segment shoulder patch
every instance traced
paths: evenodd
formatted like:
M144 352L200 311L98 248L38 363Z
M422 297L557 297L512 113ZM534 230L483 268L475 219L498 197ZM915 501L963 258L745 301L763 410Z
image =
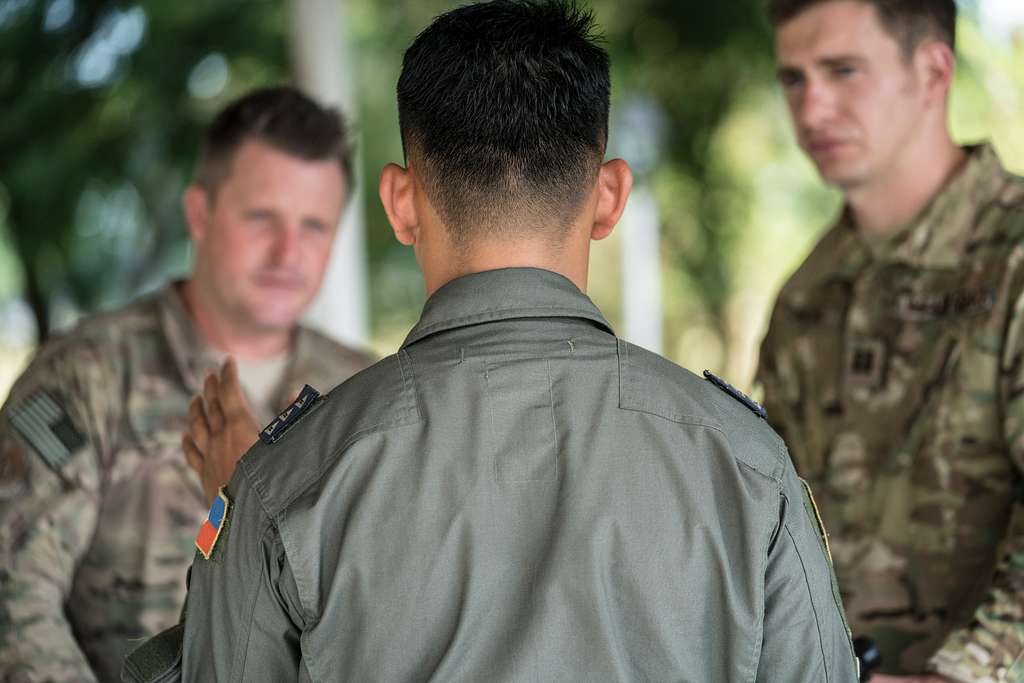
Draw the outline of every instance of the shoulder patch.
M306 414L320 396L317 390L306 384L296 400L261 431L259 437L264 443L271 445L281 438L302 416Z
M766 410L759 404L727 382L705 369L703 375L705 378L717 387L737 400L753 412L762 419L766 419Z
M13 426L26 442L44 461L53 470L60 471L86 443L85 437L78 431L64 407L60 397L41 388L12 408L10 419Z
M231 502L222 486L211 506L208 517L200 528L195 541L195 545L204 558L209 560L216 544L220 538L225 527L230 510Z

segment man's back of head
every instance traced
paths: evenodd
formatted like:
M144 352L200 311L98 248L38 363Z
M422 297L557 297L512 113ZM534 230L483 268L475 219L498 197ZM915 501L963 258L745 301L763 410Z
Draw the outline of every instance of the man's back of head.
M589 240L607 236L620 216L632 182L628 166L619 159L602 164L608 132L609 60L595 32L592 14L571 3L501 0L461 7L442 16L421 33L406 52L397 89L400 125L408 170L390 164L382 176L381 197L399 240L414 246L430 291L457 274L508 266L529 265L559 270L584 290Z
M575 216L599 169L607 137L610 81L608 55L594 42L592 14L567 3L504 1L467 6L444 15L421 34L406 52L397 90L401 131L405 151L412 165L418 166L430 198L457 243L508 227L507 216L530 216L529 224L555 241Z

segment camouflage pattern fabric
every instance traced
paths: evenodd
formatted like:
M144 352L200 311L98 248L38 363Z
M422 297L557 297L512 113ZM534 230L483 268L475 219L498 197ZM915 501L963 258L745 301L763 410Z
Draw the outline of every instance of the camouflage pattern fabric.
M155 296L115 312L88 319L72 332L45 344L14 387L0 414L0 681L117 681L124 656L144 639L178 622L186 590L185 575L194 555L193 539L208 510L197 476L187 466L180 446L189 397L200 391L205 374L218 366L219 358L197 336L174 286ZM326 390L373 362L369 357L341 346L312 331L299 328L277 406L253 406L260 422L269 421L307 382Z
M1012 523L1019 504L1024 466L1024 181L1005 172L991 146L970 148L968 161L916 220L886 239L869 241L856 232L847 214L829 231L781 291L762 349L759 378L764 388L768 420L786 440L798 471L810 483L827 527L840 588L854 635L870 635L881 645L885 673L935 671L959 681L1024 681L1024 525Z

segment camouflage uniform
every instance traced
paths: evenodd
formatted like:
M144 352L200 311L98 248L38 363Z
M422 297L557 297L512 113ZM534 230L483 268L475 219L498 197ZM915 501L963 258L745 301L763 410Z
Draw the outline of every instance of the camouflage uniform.
M14 387L0 417L0 680L117 680L124 655L141 640L177 622L185 593L185 573L193 558L195 532L208 509L197 476L187 467L180 447L189 397L200 391L205 374L217 367L219 358L198 337L174 287L119 311L87 319L72 333L46 344ZM321 386L337 383L370 363L371 359L301 327L280 393L280 405L255 407L258 420L269 420L307 382Z
M1010 523L1020 497L1024 456L1024 181L1005 172L992 148L985 146L970 149L967 163L917 219L884 240L869 241L855 230L847 214L829 231L781 291L762 350L759 377L764 386L769 421L785 438L799 473L808 480L821 506L853 634L873 636L881 646L885 673L917 673L929 669L962 681L1024 680L1024 537Z

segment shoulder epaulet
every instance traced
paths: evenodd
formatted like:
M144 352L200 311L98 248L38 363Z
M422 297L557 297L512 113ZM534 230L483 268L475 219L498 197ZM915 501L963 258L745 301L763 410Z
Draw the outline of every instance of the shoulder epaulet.
M762 419L766 419L766 410L759 404L727 382L705 369L703 375L708 381L741 403Z
M269 446L277 441L308 412L320 397L320 393L307 383L302 390L296 400L259 433L259 439Z

